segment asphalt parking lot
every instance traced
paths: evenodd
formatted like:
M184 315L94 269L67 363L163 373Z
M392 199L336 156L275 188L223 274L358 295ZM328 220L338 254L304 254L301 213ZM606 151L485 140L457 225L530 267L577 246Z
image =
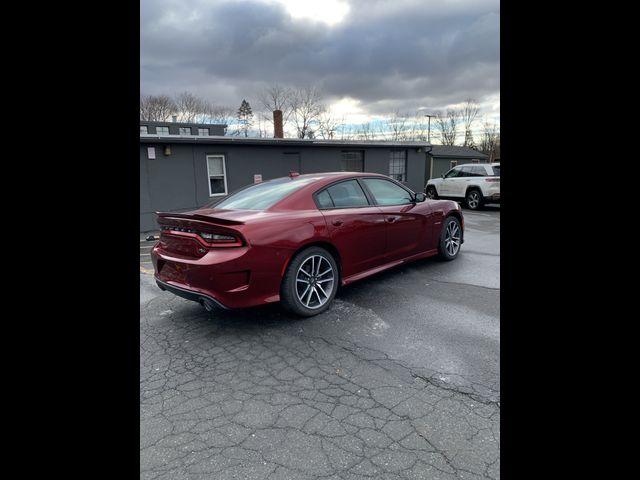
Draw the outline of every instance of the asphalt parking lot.
M320 316L300 319L283 312L278 305L210 314L199 305L160 291L153 281L148 253L153 242L140 241L140 457L141 479L399 479L500 478L500 434L500 208L490 207L480 212L465 211L465 241L459 258L452 262L427 259L388 271L340 290L332 307Z

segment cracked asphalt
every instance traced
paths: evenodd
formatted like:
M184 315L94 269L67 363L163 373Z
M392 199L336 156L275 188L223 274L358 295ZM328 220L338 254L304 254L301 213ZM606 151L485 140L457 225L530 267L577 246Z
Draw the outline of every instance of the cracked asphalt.
M385 272L342 289L330 309L317 317L300 319L283 312L278 305L209 314L200 306L159 290L141 263L140 296L140 479L455 479L500 478L500 342L499 207L478 212L465 211L465 243L459 258L450 263L431 258Z

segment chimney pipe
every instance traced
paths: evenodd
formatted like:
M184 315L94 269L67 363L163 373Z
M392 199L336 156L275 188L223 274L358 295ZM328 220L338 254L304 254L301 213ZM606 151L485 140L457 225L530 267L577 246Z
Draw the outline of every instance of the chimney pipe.
M175 123L177 122L177 115L173 115L172 118L172 122Z
M274 138L284 138L283 131L283 114L281 110L273 110L274 130Z

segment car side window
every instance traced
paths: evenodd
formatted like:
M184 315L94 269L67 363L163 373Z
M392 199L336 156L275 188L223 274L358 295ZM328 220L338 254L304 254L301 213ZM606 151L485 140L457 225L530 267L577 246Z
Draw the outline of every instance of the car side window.
M373 196L375 201L379 205L400 205L412 203L412 198L409 192L390 181L383 179L366 178L362 180Z
M486 173L484 167L480 166L464 166L466 167L462 167L462 176L467 177L479 177L486 176Z
M333 203L336 208L344 208L353 207L368 206L369 204L364 192L359 184L356 180L350 180L338 183L331 186L326 189Z
M486 170L484 166L473 166L475 167L471 167L473 176L479 177L483 177L487 176Z
M327 190L322 191L316 195L317 204L319 208L333 208L334 206L332 199Z
M461 171L460 168L456 167L452 169L445 175L444 179L445 178L455 178L453 177L462 176L460 175Z

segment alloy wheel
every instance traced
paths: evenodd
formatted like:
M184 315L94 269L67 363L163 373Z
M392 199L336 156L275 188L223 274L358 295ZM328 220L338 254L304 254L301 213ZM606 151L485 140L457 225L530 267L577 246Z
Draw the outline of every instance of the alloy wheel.
M469 208L474 209L478 208L480 201L480 196L478 192L477 191L473 191L468 194L467 199L467 203L469 207Z
M456 221L451 221L447 226L445 236L445 241L444 241L447 252L450 256L455 256L458 252L460 247L461 233L459 225Z
M333 293L335 275L332 267L329 261L324 257L320 255L312 255L303 261L296 274L296 291L297 297L301 304L310 309L316 309L322 307L329 299Z

